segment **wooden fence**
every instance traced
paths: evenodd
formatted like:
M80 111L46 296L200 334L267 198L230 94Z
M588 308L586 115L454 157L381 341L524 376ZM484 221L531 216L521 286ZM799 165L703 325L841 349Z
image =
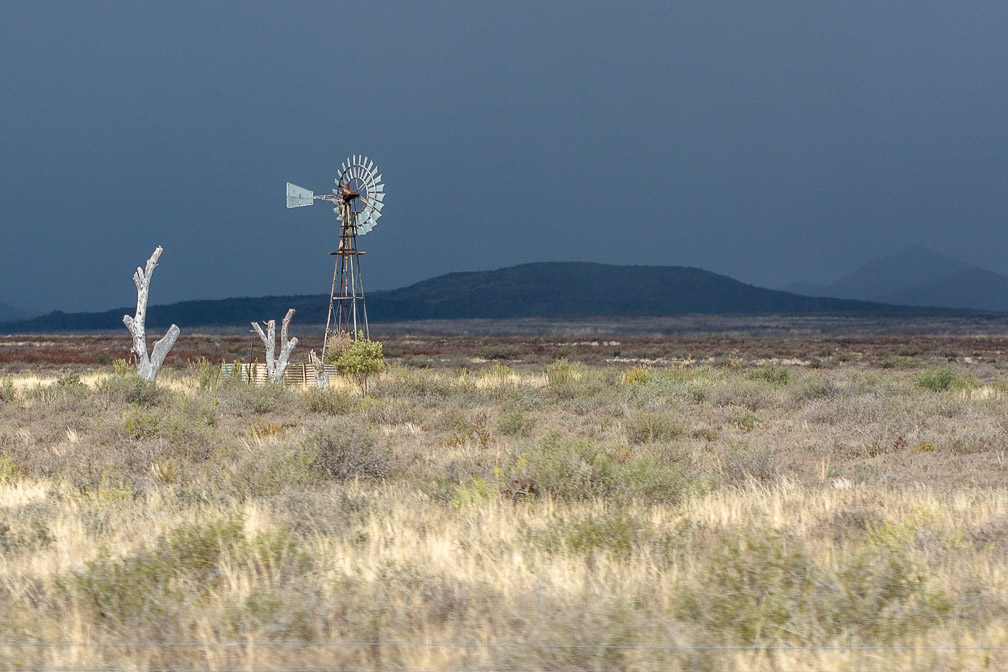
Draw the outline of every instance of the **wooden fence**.
M222 377L239 376L242 382L264 385L268 382L266 367L264 363L232 363L224 362L221 366L221 373ZM284 373L283 382L285 386L316 387L316 375L313 365L306 363L289 363ZM325 368L331 380L337 376L336 368L326 363Z

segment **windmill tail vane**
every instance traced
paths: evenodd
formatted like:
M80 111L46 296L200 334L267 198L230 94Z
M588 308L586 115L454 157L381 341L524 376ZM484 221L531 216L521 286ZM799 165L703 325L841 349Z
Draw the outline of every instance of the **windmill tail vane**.
M286 208L308 207L318 200L331 202L339 224L338 250L329 254L336 256L323 351L324 358L330 335L353 338L360 336L369 337L368 324L359 257L365 253L357 249L357 236L365 235L375 227L382 214L385 192L382 177L373 161L362 155L352 155L342 163L331 194L320 194L290 182L286 186Z

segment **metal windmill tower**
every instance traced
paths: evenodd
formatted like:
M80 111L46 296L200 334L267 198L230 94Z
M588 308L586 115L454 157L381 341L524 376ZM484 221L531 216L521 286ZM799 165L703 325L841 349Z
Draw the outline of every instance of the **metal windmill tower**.
M310 206L317 200L333 202L340 227L338 250L329 254L336 256L323 351L323 357L331 334L342 334L354 338L360 333L369 338L365 299L360 269L360 257L365 252L357 250L357 237L364 235L373 229L381 215L385 193L381 175L372 161L362 155L355 155L343 161L332 194L315 195L312 191L288 182L286 189L287 208Z

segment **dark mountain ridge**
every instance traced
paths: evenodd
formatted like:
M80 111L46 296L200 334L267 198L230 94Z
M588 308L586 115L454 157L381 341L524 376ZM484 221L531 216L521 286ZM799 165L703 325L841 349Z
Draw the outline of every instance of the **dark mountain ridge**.
M540 262L487 271L449 273L396 290L373 292L367 295L368 318L373 322L437 319L601 316L662 316L682 314L779 314L849 313L860 314L920 314L910 308L861 301L810 297L749 285L723 275L692 267L622 266L577 262ZM148 307L147 327L160 330L175 322L181 327L239 325L258 319L279 319L289 307L295 308L301 324L323 324L326 319L329 298L323 295L305 295L187 301ZM134 313L133 306L92 313L53 313L28 320L0 324L0 333L108 330L122 328L122 315Z

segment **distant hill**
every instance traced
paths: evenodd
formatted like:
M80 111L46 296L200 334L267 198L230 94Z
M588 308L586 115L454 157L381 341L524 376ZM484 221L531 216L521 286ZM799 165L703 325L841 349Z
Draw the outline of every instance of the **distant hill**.
M613 315L654 316L684 314L716 314L905 313L907 309L882 304L830 298L814 298L749 285L696 267L622 266L573 262L552 262L521 265L492 271L450 273L395 290L367 294L368 316L373 322L437 319L591 316ZM147 325L153 329L163 329L173 322L182 327L246 324L255 319L279 319L290 306L297 310L297 320L304 324L325 323L329 296L315 295L192 301L149 307ZM134 306L96 313L53 313L28 320L0 324L0 332L92 331L122 328L122 315L134 313Z
M809 296L842 298L910 306L1002 311L1008 311L1008 277L970 265L960 260L915 244L888 256L871 261L828 285L816 285L805 283L791 283L784 288L788 291Z
M369 300L369 315L388 315L390 319L552 317L556 316L713 314L724 313L798 313L884 311L886 307L861 302L810 298L745 284L726 276L691 267L623 266L575 262L528 263L494 271L450 273L400 289L373 295Z
M1003 275L977 268L965 268L938 279L900 290L881 295L880 299L886 302L912 306L953 307L979 310L1008 311L1008 276Z

